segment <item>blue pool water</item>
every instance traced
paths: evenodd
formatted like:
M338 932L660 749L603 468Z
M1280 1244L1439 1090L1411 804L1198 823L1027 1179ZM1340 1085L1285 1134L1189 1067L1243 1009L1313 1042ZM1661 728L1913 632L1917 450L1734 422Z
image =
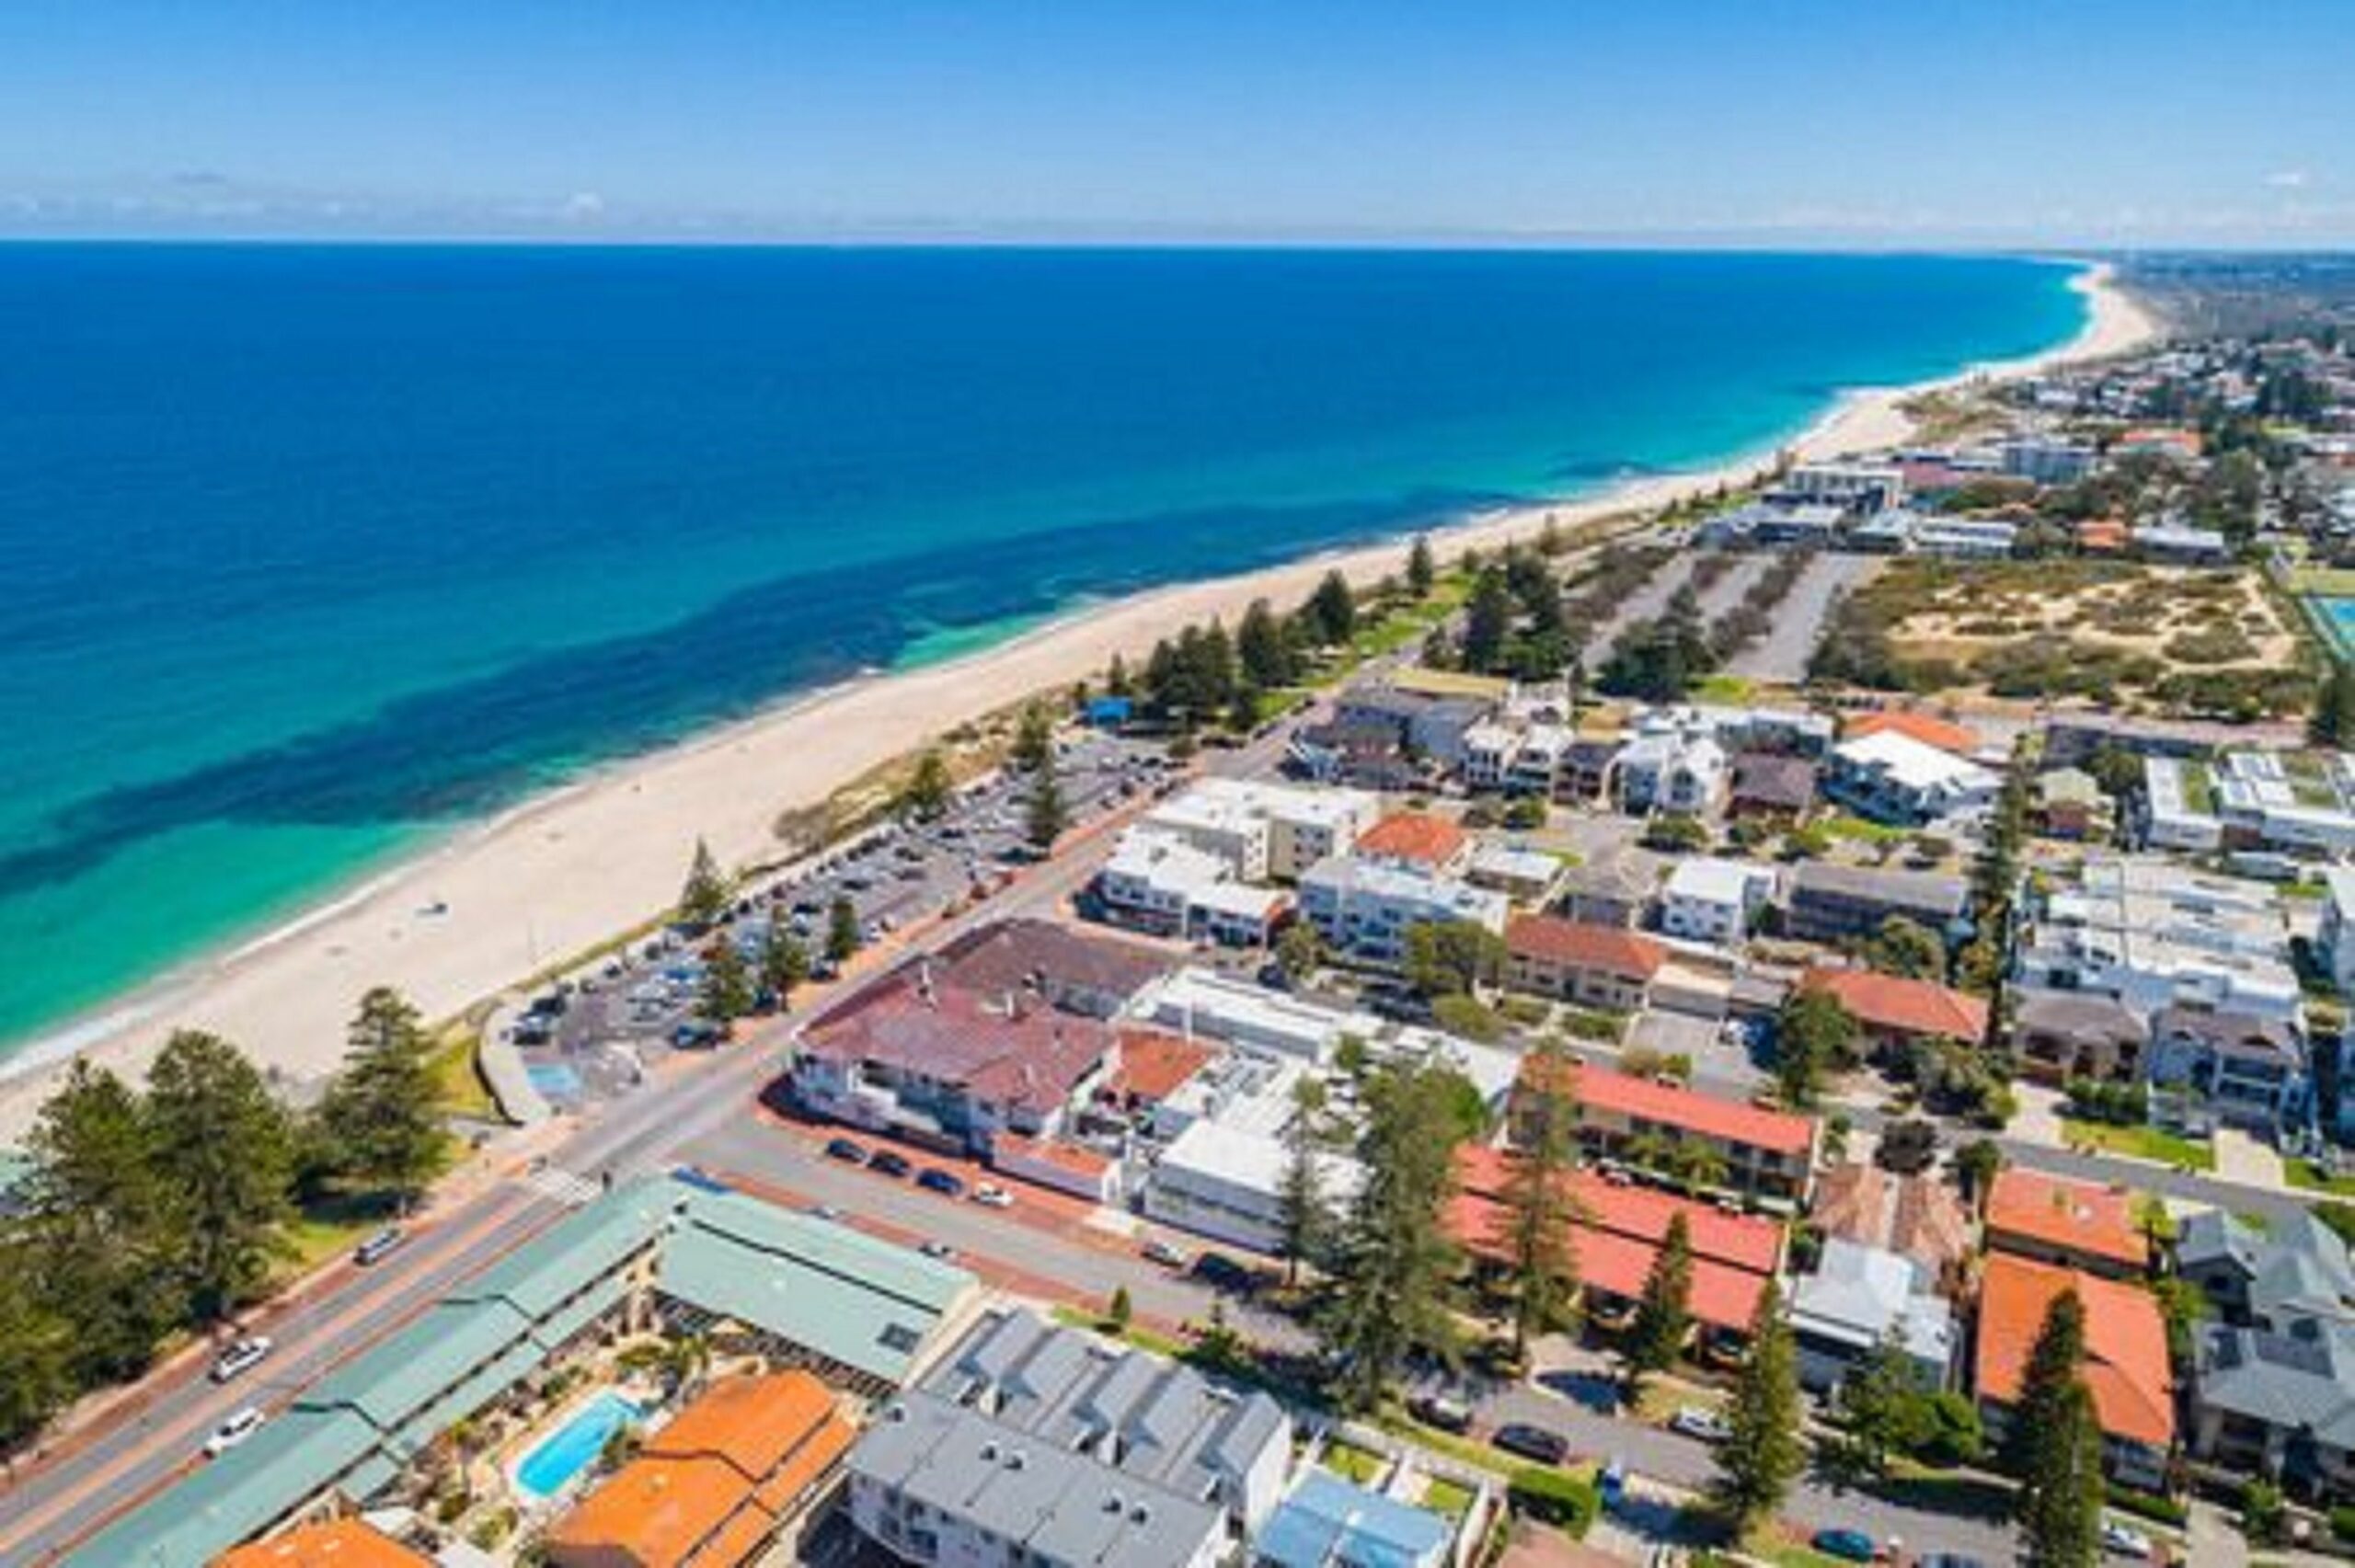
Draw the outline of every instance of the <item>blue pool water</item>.
M2355 598L2341 598L2312 596L2310 601L2321 614L2343 652L2355 654Z
M532 1502L543 1501L562 1492L584 1470L596 1459L614 1433L643 1416L641 1408L611 1389L602 1391L572 1415L564 1425L539 1442L525 1457L516 1471L517 1485Z
M197 952L270 924L425 841L596 765L846 674L955 657L1086 600L1396 534L1486 503L1564 494L1770 447L1824 411L1843 387L1910 382L2056 344L2085 319L2065 267L1993 258L1514 252L4 245L0 252L0 1052Z
M533 1086L545 1097L553 1101L569 1102L579 1099L582 1090L582 1082L579 1071L567 1062L528 1063L525 1072Z

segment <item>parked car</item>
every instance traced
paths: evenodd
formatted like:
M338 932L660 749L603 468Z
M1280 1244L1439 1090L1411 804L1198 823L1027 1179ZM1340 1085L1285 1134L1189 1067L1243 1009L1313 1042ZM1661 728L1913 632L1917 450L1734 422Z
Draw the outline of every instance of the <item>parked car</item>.
M2154 1549L2152 1539L2142 1531L2116 1519L2105 1517L2101 1528L2101 1541L2105 1550L2123 1555L2147 1561L2152 1556Z
M1846 1561L1867 1563L1875 1562L1878 1554L1878 1544L1873 1537L1861 1531L1846 1528L1829 1528L1817 1532L1811 1539L1811 1545L1821 1553Z
M1194 1261L1191 1271L1195 1277L1215 1290L1246 1296L1256 1289L1259 1282L1255 1272L1229 1256L1214 1252L1204 1252Z
M984 1182L977 1185L972 1195L972 1201L984 1207L1001 1209L1009 1208L1014 1205L1015 1199L1009 1191L997 1184Z
M917 1185L925 1189L950 1197L962 1196L966 1186L959 1177L945 1170L934 1167L925 1169L916 1178Z
M867 1161L867 1169L893 1179L902 1179L908 1176L913 1169L912 1162L904 1156L893 1150L877 1150Z
M268 1357L275 1346L268 1336L255 1335L239 1339L227 1347L213 1364L210 1374L214 1382L226 1382L241 1375Z
M238 1410L226 1418L204 1441L203 1451L207 1458L217 1458L249 1439L264 1423L266 1417L259 1408L248 1405Z
M844 1138L835 1138L828 1142L825 1151L829 1157L853 1164L867 1164L868 1158L867 1150L854 1140Z
M1462 1434L1470 1429L1474 1413L1465 1401L1442 1392L1427 1392L1415 1396L1409 1402L1409 1413L1425 1425L1448 1433Z
M1491 1437L1492 1444L1500 1450L1544 1464L1559 1465L1568 1458L1569 1451L1568 1440L1559 1433L1526 1423L1509 1423L1497 1427Z
M1730 1439L1733 1432L1726 1420L1717 1412L1698 1406L1683 1406L1676 1412L1671 1422L1671 1430L1711 1443L1721 1443Z
M1936 1552L1924 1554L1915 1560L1916 1568L1987 1568L1981 1560L1961 1554Z
M1164 1267L1182 1270L1189 1266L1191 1257L1183 1250L1162 1238L1148 1239L1142 1249L1142 1255L1148 1261Z
M362 1241L353 1252L353 1262L362 1266L372 1266L405 1244L406 1235L398 1226L387 1226L377 1230Z
M948 1243L936 1240L929 1240L921 1244L919 1251L925 1256L943 1261L953 1260L957 1255L957 1250Z

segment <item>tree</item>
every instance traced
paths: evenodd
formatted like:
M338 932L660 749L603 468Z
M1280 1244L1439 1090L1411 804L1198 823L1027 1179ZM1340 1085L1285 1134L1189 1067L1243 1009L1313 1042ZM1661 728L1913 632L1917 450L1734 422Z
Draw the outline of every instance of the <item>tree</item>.
M334 1173L403 1200L420 1191L443 1168L448 1144L438 1107L439 1093L431 1060L431 1044L414 1007L396 989L376 986L364 994L348 1031L343 1065L320 1103L319 1121L328 1141Z
M1430 1066L1394 1060L1369 1070L1360 1085L1361 1117L1357 1152L1363 1174L1330 1251L1331 1292L1318 1321L1324 1341L1338 1368L1335 1390L1345 1409L1370 1410L1392 1384L1408 1351L1419 1346L1452 1356L1456 1330L1449 1299L1459 1259L1441 1218L1452 1190L1454 1128L1450 1090Z
M1067 815L1057 777L1051 767L1038 772L1033 777L1026 807L1026 837L1032 846L1042 853L1050 852L1067 826Z
M1531 1337L1566 1326L1578 1290L1573 1228L1577 1202L1568 1184L1575 1155L1576 1108L1561 1042L1548 1038L1534 1048L1522 1082L1532 1087L1519 1116L1503 1199L1514 1292L1512 1324L1514 1360L1524 1360Z
M1775 1036L1775 1072L1778 1090L1787 1104L1804 1110L1815 1104L1823 1076L1848 1059L1856 1037L1856 1024L1837 998L1828 991L1803 987L1795 990L1780 1011Z
M1300 1265L1315 1260L1324 1248L1331 1225L1323 1187L1320 1137L1327 1095L1322 1081L1305 1075L1294 1083L1291 1114L1283 1131L1286 1159L1278 1193L1279 1206L1280 1252L1285 1263L1287 1284L1296 1280Z
M1306 618L1319 643L1327 646L1347 642L1354 635L1357 619L1355 600L1347 579L1337 568L1324 576L1305 606Z
M0 1455L12 1453L34 1435L74 1393L72 1325L40 1299L33 1286L32 1264L17 1246L0 1252Z
M837 896L829 906L828 927L824 950L827 960L837 967L847 963L858 951L864 942L856 906L847 896Z
M734 896L733 881L722 872L707 842L698 837L678 908L680 921L692 931L705 929L723 918Z
M1274 956L1285 978L1296 982L1308 979L1325 961L1326 956L1323 943L1315 926L1305 920L1295 920L1286 925L1277 939Z
M1123 657L1116 652L1112 657L1106 671L1105 689L1107 695L1118 698L1128 698L1133 694L1133 683Z
M1862 1479L1885 1480L1893 1455L1907 1448L1917 1425L1914 1408L1923 1399L1905 1348L1901 1326L1893 1323L1864 1361L1843 1380L1838 1391L1838 1411L1844 1432L1841 1453L1842 1466Z
M1991 1139L1982 1138L1959 1149L1954 1155L1954 1166L1966 1197L1975 1204L1982 1201L2004 1165L2005 1159L2000 1147Z
M929 822L938 819L949 807L953 786L945 757L936 747L923 751L901 795L899 808L903 814L920 821Z
M1761 1296L1752 1327L1752 1350L1742 1369L1727 1415L1731 1436L1715 1451L1718 1475L1712 1493L1738 1533L1744 1533L1775 1512L1806 1464L1794 1341L1780 1310L1778 1291L1771 1281Z
M152 1156L168 1182L175 1261L190 1310L200 1322L214 1321L246 1301L266 1281L271 1258L282 1249L293 1165L292 1121L250 1062L234 1046L212 1034L182 1029L169 1038L150 1070L146 1107Z
M1235 644L1236 657L1242 674L1261 692L1289 685L1295 677L1291 647L1283 629L1265 599L1252 601L1238 626Z
M2320 745L2338 747L2355 745L2355 666L2333 658L2327 673L2317 692L2316 704L2310 727L2314 739Z
M789 1006L791 995L808 979L810 970L809 956L789 927L782 919L773 919L765 934L760 956L759 972L760 984L774 999L780 1011Z
M1876 970L1902 978L1944 982L1947 971L1947 956L1943 940L1923 925L1901 915L1890 915L1883 921L1867 951L1867 960Z
M2100 1528L2106 1492L2102 1469L2103 1436L2090 1390L2081 1377L2074 1377L2062 1388L2051 1410L2051 1425L2040 1441L2033 1487L2024 1484L2016 1495L2029 1562L2039 1568L2094 1568L2101 1560Z
M1692 1330L1690 1304L1693 1262L1689 1227L1683 1211L1672 1216L1660 1248L1645 1280L1627 1349L1630 1382L1638 1386L1645 1376L1662 1371L1673 1365Z
M119 1378L144 1368L164 1332L182 1321L188 1299L168 1256L173 1219L149 1122L138 1095L115 1074L77 1059L62 1086L42 1104L25 1146L32 1166L24 1185L26 1261L33 1270L35 1294L71 1326L71 1370L77 1384Z
M1408 984L1425 997L1467 993L1494 981L1503 967L1504 950L1502 939L1484 927L1468 921L1420 921L1407 927L1403 970Z
M704 1017L724 1026L750 1012L753 999L752 979L743 956L733 939L723 933L706 948L699 1006Z
M1133 1319L1133 1307L1130 1293L1125 1284L1115 1287L1109 1299L1105 1321L1108 1326L1115 1332L1125 1332Z
M1024 707L1018 718L1017 731L1009 754L1013 763L1023 772L1035 773L1050 766L1053 759L1053 723L1051 715L1043 703L1032 702Z
M1428 535L1417 534L1411 544L1406 568L1407 585L1417 600L1428 599L1435 586L1436 571Z
M1465 669L1476 671L1495 671L1501 663L1512 617L1511 595L1503 572L1493 567L1481 573L1476 580L1467 606L1461 654Z

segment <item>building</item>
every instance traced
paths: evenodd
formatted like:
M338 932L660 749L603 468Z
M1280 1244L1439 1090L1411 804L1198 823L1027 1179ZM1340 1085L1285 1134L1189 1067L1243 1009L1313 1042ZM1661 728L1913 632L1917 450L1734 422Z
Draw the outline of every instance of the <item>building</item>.
M1691 1143L1710 1152L1723 1164L1721 1179L1706 1185L1773 1202L1804 1202L1811 1187L1816 1127L1809 1117L1724 1100L1685 1088L1591 1065L1569 1063L1560 1069L1568 1075L1568 1092L1583 1149L1589 1158L1644 1168L1652 1161L1652 1151ZM1519 1127L1529 1096L1546 1091L1545 1058L1524 1058L1514 1096L1514 1127Z
M1143 1211L1150 1219L1264 1254L1280 1254L1284 1249L1286 1224L1284 1188L1293 1158L1284 1130L1292 1110L1289 1104L1270 1101L1267 1110L1281 1114L1252 1121L1228 1113L1192 1120L1155 1158L1143 1196ZM1318 1192L1329 1202L1345 1201L1358 1187L1361 1174L1354 1162L1336 1152L1316 1158Z
M2198 1325L2192 1387L2188 1401L2188 1449L2194 1459L2234 1479L2262 1474L2299 1497L2324 1504L2355 1495L2355 1326L2340 1321L2299 1318L2280 1332L2211 1322Z
M2000 452L2005 474L2028 479L2041 485L2066 485L2085 477L2092 471L2097 454L2085 443L2042 435L2022 435L2004 442Z
M2076 841L2108 841L2114 830L2114 810L2109 798L2091 774L2079 770L2062 768L2037 776L2032 811L2036 830L2045 836Z
M1468 791L1477 794L1499 793L1507 787L1523 745L1522 732L1513 726L1484 721L1465 732L1460 778Z
M2290 1021L2176 1005L2160 1009L2153 1017L2149 1073L2154 1087L2175 1091L2188 1100L2189 1107L2220 1122L2285 1142L2313 1120L2313 1083L2306 1041L2299 1027Z
M1975 1249L1973 1218L1953 1186L1934 1173L1898 1175L1869 1162L1848 1161L1821 1173L1809 1216L1809 1223L1827 1238L1842 1238L1865 1248L1896 1253L1913 1263L1924 1278L1940 1282L1958 1281Z
M2355 868L2333 866L2325 869L2326 892L2315 943L2315 951L2337 989L2344 995L2355 995Z
M1094 884L1105 913L1115 921L1155 933L1190 941L1206 940L1232 946L1264 945L1291 905L1290 897L1280 890L1237 880L1228 862L1182 837L1140 825L1125 831Z
M1958 559L1992 560L2007 558L2013 553L2019 527L2012 521L1994 518L1929 517L1919 520L1913 530L1912 544L1916 553Z
M1326 1470L1312 1468L1263 1526L1251 1545L1254 1568L1438 1568L1447 1562L1455 1531L1445 1516L1348 1482Z
M1506 897L1449 878L1405 869L1390 860L1334 857L1315 867L1302 879L1299 889L1299 910L1333 949L1358 960L1377 965L1396 965L1405 957L1407 931L1416 925L1465 921L1501 935L1511 909Z
M1211 776L1200 780L1148 811L1140 825L1182 840L1224 862L1233 876L1245 882L1293 881L1317 862L1345 852L1379 816L1378 797L1361 790L1338 787L1305 787Z
M1619 927L1581 922L1544 914L1515 917L1506 932L1507 957L1505 979L1509 989L1588 1007L1620 1013L1638 1012L1650 1003L1650 987L1669 960L1669 950L1658 941Z
M1035 1001L1086 1017L1107 1019L1120 1012L1138 991L1167 970L1167 957L1152 947L1050 920L1019 918L994 921L953 938L929 956L910 960L902 969L924 974L934 984L1005 1001Z
M2355 1270L2345 1242L2308 1210L2276 1219L2261 1230L2228 1211L2209 1208L2186 1219L2175 1247L2177 1273L2200 1289L2225 1323L2281 1333L2302 1319L2326 1319L2355 1324Z
M1897 729L1882 728L1834 747L1820 781L1823 795L1874 821L1895 825L1924 826L1982 811L1992 803L2002 781L1993 770Z
M1829 463L1797 464L1775 481L1776 495L1804 503L1829 505L1859 517L1867 517L1903 504L1907 495L1902 469L1893 464Z
M1990 1013L1984 1000L1935 982L1888 975L1867 969L1815 967L1805 972L1800 989L1830 994L1856 1023L1863 1038L1877 1049L1897 1049L1933 1040L1950 1040L1968 1045L1980 1043L1987 1034Z
M1571 867L1564 876L1558 898L1560 911L1572 921L1585 923L1630 928L1640 923L1651 901L1653 880L1625 856L1613 857Z
M1963 757L1977 754L1982 745L1979 736L1962 725L1914 708L1883 708L1850 716L1844 726L1843 739L1854 741L1888 734L1899 734L1920 743Z
M1466 870L1475 847L1474 836L1450 819L1427 813L1397 812L1384 816L1357 838L1356 855L1375 864L1436 878L1458 877Z
M2155 1298L2141 1286L2049 1265L1999 1251L1989 1254L1983 1269L1973 1344L1975 1390L1990 1438L1999 1441L2022 1388L2030 1353L2055 1299L2074 1289L2085 1307L2085 1358L2082 1370L2104 1434L2104 1468L2115 1481L2148 1491L2163 1491L2167 1484L2167 1460L2177 1436L2173 1382L2165 1328Z
M1765 752L1742 752L1732 758L1727 807L1731 818L1789 824L1803 820L1815 807L1816 770L1814 763L1802 756Z
M1867 868L1809 861L1794 868L1785 882L1786 933L1796 939L1830 944L1877 933L1889 918L1899 915L1942 935L1950 934L1967 911L1969 888L1964 879L1944 874Z
M1411 671L1401 671L1387 681L1360 682L1346 689L1335 702L1335 723L1359 731L1387 736L1405 754L1430 758L1449 772L1462 769L1466 735L1491 716L1501 701L1501 695L1465 694L1411 689L1401 681Z
M1697 855L1675 861L1661 889L1660 925L1666 935L1729 946L1746 938L1756 913L1774 898L1776 874L1770 865Z
M1465 875L1472 886L1502 894L1516 904L1538 909L1551 903L1561 885L1565 868L1562 860L1548 852L1500 843L1481 843L1475 852Z
M1815 1272L1796 1277L1792 1285L1789 1314L1802 1387L1827 1394L1893 1335L1904 1350L1909 1371L1923 1389L1935 1391L1947 1386L1959 1337L1950 1305L1936 1290L1937 1277L1905 1256L1837 1237L1826 1240Z
M2149 1273L2151 1244L2136 1216L2133 1196L2122 1188L2106 1187L2013 1166L1999 1171L1986 1196L1984 1221L1988 1246L2012 1254L2111 1278L2139 1279Z
M1612 788L1620 809L1633 814L1663 813L1699 816L1715 809L1726 791L1729 766L1727 751L1715 735L1706 727L1676 722L1673 714L1663 716L1656 727L1645 728L1620 749L1611 767Z
M2144 1018L2113 996L2023 987L2015 990L2013 1036L2015 1053L2026 1076L2054 1085L2082 1077L2101 1082L2131 1082L2142 1080L2149 1039L2149 1027Z
M735 1568L758 1557L800 1523L834 1483L856 1431L837 1409L835 1396L813 1374L799 1370L731 1378L716 1385L645 1438L637 1454L556 1524L545 1537L546 1560L555 1568Z
M2204 763L2171 756L2156 755L2142 758L2142 787L2140 805L2143 841L2154 848L2195 854L2213 853L2223 847L2223 825L2214 810L2214 781Z
M2154 755L2144 758L2142 818L2145 841L2154 847L2198 853L2224 850L2270 849L2311 858L2338 859L2355 852L2355 760L2341 752L2305 753L2241 750L2225 752L2211 761L2174 755Z
M1827 548L1836 541L1847 514L1839 505L1766 496L1711 519L1701 530L1705 541L1731 547L1783 548L1787 547Z
M1242 1393L1212 1383L1191 1369L1017 1310L989 1314L924 1379L893 1401L860 1438L848 1458L850 1517L860 1533L902 1561L926 1568L1207 1568L1228 1560L1277 1508L1291 1462L1292 1421L1266 1393Z
M227 1551L215 1560L213 1568L431 1568L431 1560L408 1549L358 1518L346 1516L299 1526L266 1539Z
M2131 532L2136 552L2143 558L2159 564L2191 567L2208 567L2228 565L2232 557L2230 543L2222 532L2164 521L2133 526Z
M2290 959L2288 929L2277 893L2255 884L2198 872L2161 856L2089 855L2074 881L2059 880L2032 898L2016 944L2015 977L2021 984L2115 997L2142 1017L2176 1004L2268 1019L2296 1020L2302 995Z

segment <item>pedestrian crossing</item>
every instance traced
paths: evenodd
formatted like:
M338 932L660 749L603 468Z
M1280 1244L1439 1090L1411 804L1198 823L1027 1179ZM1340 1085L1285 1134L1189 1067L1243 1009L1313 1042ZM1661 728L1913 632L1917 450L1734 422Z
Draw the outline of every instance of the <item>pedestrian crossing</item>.
M603 1190L599 1183L554 1165L547 1165L526 1173L521 1179L525 1186L567 1207L582 1207L600 1195Z

